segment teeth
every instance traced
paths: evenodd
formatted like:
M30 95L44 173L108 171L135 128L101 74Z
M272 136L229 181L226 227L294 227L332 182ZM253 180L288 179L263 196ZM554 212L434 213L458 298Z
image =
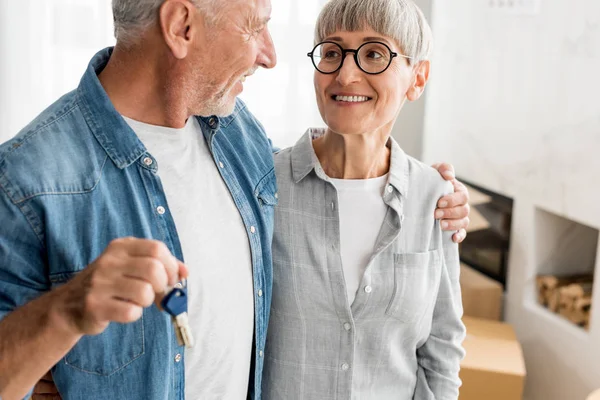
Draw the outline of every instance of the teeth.
M364 96L339 96L339 95L335 97L336 102L337 101L352 102L364 102L368 100L368 97Z
M246 78L246 76L243 76L240 80L242 83L245 82Z

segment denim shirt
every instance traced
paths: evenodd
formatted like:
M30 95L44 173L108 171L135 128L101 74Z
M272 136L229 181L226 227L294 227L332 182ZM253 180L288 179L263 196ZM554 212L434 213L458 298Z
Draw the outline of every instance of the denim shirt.
M177 258L185 261L176 229L157 171L157 163L112 105L96 76L107 63L112 52L110 48L101 51L92 59L77 89L58 100L13 138L0 146L0 319L21 305L66 282L98 257L112 239L129 236L162 240ZM145 309L139 321L128 324L111 323L101 335L84 337L51 371L63 399L184 399L184 348L177 344L170 317L153 306ZM262 127L239 99L232 115L226 117L197 117L211 153L240 213L248 235L252 257L255 310L255 334L248 398L260 398L264 351L271 299L272 275L271 250L273 211L277 196L271 145Z

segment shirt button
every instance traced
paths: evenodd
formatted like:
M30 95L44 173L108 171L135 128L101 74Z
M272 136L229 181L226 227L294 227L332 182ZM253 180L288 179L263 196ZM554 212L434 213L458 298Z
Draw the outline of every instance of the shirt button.
M344 371L347 371L349 369L349 365L346 363L345 363L341 365L341 369Z
M351 324L349 323L344 323L344 325L343 325L345 330L348 331L352 330L351 329Z
M213 129L215 129L217 125L217 119L215 117L211 117L208 122L210 127Z
M164 215L166 211L164 207L162 206L158 206L156 210L159 215Z
M181 354L177 354L175 357L175 362L178 363L180 362L182 358Z
M369 286L365 286L364 291L367 293L371 293L372 291L372 287L368 285Z
M175 284L174 287L175 288L182 289L183 287L183 285L179 282Z
M221 162L219 162L219 164L220 168L224 168L224 164Z
M262 357L264 356L264 352L262 350L259 352L259 356Z
M250 229L251 233L255 233L256 232L256 228L253 226L252 225Z
M277 200L278 198L278 193L275 193L274 196Z
M258 296L261 297L262 297L263 293L263 292L260 288L258 291Z
M153 163L153 162L152 158L148 157L146 157L143 159L143 163L147 166L151 166Z
M388 185L387 190L389 193L392 193L394 189L393 188L391 185Z

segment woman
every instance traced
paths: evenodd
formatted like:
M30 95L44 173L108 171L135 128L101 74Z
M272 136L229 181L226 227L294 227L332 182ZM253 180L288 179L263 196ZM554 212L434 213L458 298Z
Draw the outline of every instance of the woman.
M279 193L273 246L274 282L270 324L265 355L264 398L269 399L457 399L460 382L458 375L465 329L461 321L462 309L458 279L459 263L458 250L449 233L443 232L434 217L436 202L444 195L452 192L451 184L443 180L435 170L406 155L389 134L405 101L416 101L424 90L429 74L430 29L421 11L409 0L331 0L321 12L316 25L316 46L310 54L315 68L314 84L319 110L328 128L309 130L296 145L277 154L276 165Z

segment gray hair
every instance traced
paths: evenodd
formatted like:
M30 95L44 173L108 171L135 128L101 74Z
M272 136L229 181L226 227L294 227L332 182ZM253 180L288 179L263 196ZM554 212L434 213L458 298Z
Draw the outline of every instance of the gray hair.
M412 63L427 60L431 52L433 39L430 27L423 13L412 0L330 0L324 7L320 13L315 28L315 45L336 31L357 31L370 28L382 35L392 38L396 41L405 56L410 57L409 61Z
M114 24L114 34L116 39L122 44L129 45L135 42L141 34L157 22L159 9L165 0L112 0L112 4ZM207 18L208 24L216 24L219 18L222 7L221 1L215 0L190 0L195 6L201 10Z

